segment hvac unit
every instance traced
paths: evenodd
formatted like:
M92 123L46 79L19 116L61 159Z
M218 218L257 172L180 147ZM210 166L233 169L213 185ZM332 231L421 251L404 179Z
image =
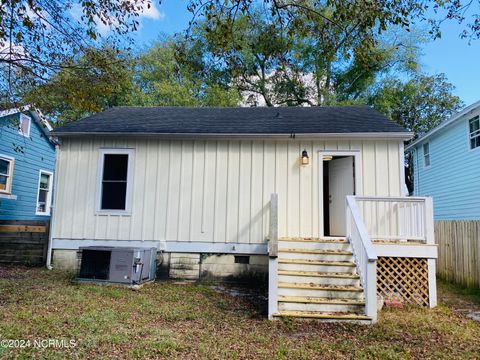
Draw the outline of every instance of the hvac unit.
M114 247L90 246L90 247L80 247L81 257L78 278L80 280L110 282L128 284L140 284L155 279L156 267L156 248L128 247Z

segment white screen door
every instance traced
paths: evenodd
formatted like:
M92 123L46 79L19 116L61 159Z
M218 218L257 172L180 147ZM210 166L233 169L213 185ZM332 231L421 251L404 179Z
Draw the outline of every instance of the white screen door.
M328 165L329 197L329 213L330 235L333 236L345 236L346 229L345 231L346 224L345 213L346 209L345 207L346 195L354 195L354 157L351 156L331 160Z

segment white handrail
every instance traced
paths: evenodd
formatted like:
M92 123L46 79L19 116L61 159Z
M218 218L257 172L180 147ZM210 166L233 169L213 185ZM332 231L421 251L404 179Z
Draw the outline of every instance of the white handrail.
M351 209L351 216L354 221L355 225L357 228L362 241L362 244L365 248L366 253L369 261L373 261L377 259L374 248L369 236L366 228L360 215L360 212L354 196L347 196L346 199L347 203L347 207Z
M365 292L365 313L375 321L377 316L376 281L376 263L377 257L371 240L402 241L419 241L428 245L434 244L433 204L431 197L382 197L360 196L346 196L346 235L352 246L353 252L361 282Z
M394 197L370 196L355 196L356 201L383 201L396 202L400 201L405 202L424 202L429 197Z
M367 230L368 234L372 240L389 241L399 241L406 242L410 241L419 242L430 244L434 243L433 236L432 226L433 212L431 198L427 197L383 197L361 196L355 196L361 218Z
M362 219L354 196L346 196L346 232L347 238L351 244L361 283L364 289L365 295L365 312L367 316L371 317L374 323L377 318L377 302L376 265L377 257L374 248Z

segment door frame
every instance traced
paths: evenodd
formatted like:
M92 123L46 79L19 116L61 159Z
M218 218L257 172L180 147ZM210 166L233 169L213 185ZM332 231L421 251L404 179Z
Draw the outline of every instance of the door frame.
M361 150L317 150L318 166L318 179L319 209L318 213L319 219L319 238L324 237L324 212L323 199L324 195L323 188L323 155L338 156L351 156L353 157L355 173L354 184L355 195L362 195L362 175Z

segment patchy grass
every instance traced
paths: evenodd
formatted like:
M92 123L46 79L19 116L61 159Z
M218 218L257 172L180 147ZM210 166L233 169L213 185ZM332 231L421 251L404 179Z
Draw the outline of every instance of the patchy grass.
M272 359L309 359L313 358L334 359L426 359L469 359L480 358L480 323L469 320L457 306L461 303L461 309L479 309L480 294L473 292L465 294L462 289L444 284L439 286L441 304L433 310L411 307L381 311L379 323L373 326L334 324L289 319L273 322L266 320L261 307L240 297L217 291L212 287L200 284L176 284L172 282L159 282L136 291L124 288L73 282L70 274L40 269L0 267L0 339L18 339L34 341L40 339L75 340L76 347L16 348L0 347L0 355L4 358L46 358L50 359L73 358L110 358L141 359L145 358Z

